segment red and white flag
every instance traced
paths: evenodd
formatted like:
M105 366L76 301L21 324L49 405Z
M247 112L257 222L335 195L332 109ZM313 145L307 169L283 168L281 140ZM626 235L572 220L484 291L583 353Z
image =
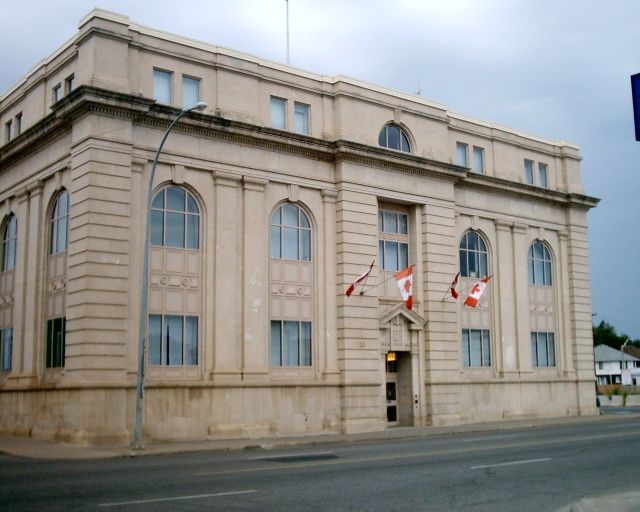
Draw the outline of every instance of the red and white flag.
M489 277L486 277L473 284L469 292L469 294L464 303L464 305L475 308L478 304L487 284L489 280Z
M355 289L356 285L366 279L371 272L375 261L375 259L371 264L368 270L359 277L350 285L346 291L346 296L349 298Z
M455 299L459 298L459 294L456 288L460 274L460 272L458 272L454 278L450 286L450 290L451 296Z
M412 309L413 296L412 287L412 270L413 266L409 266L403 270L398 272L394 274L401 294L407 309Z

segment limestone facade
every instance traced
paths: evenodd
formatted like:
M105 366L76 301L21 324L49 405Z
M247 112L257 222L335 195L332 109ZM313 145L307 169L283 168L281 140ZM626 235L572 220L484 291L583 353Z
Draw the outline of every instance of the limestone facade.
M343 77L325 77L141 26L124 16L96 9L80 21L78 34L0 97L0 214L3 264L0 276L0 431L86 443L127 442L133 430L146 188L155 152L165 130L189 100L206 101L206 111L188 113L171 132L160 157L153 186L149 287L149 337L146 354L144 433L148 439L260 436L379 430L395 425L444 425L511 418L595 414L586 213L598 203L581 189L579 148L568 142L547 140L449 112L444 105ZM479 307L471 310L446 292L460 269L459 289L464 292L480 277L492 275ZM409 311L401 301L392 273L413 264L414 306ZM364 292L345 297L345 288L376 260Z

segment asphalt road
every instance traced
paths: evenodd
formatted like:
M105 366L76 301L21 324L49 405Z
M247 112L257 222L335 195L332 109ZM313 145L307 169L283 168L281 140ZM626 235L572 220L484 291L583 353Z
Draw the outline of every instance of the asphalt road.
M204 452L83 461L49 461L0 456L0 511L92 511L96 512L171 511L418 511L552 511L584 497L640 490L640 420L621 416L603 422L585 421L578 424L504 430L471 434L460 434L377 442L326 444L271 451L255 449L238 452Z

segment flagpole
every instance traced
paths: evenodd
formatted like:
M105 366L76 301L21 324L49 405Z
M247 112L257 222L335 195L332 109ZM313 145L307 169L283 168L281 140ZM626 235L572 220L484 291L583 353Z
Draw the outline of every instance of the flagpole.
M470 289L471 289L473 285L469 286L467 286L463 291L462 288L459 294L461 296L467 294ZM444 302L444 300L449 292L451 288L450 286L445 292L442 299L441 298L441 302ZM493 273L492 275L486 276L485 278L481 278L478 280L486 279L490 279L494 277Z
M393 273L390 277L383 281L371 287L367 290L366 290L367 292L375 289L394 278L394 277ZM364 295L365 292L363 290L360 294L360 295Z
M360 296L364 295L364 286L366 285L366 281L367 281L370 274L370 271L365 278L361 286L361 290L359 294ZM371 271L375 262L375 258L372 262L372 263L369 270Z
M289 0L285 0L286 4L286 59L287 65L290 65L290 60L289 39Z

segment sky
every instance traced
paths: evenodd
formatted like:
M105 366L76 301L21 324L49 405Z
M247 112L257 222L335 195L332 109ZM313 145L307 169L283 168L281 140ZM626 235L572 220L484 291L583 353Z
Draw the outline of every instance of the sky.
M424 98L447 105L448 110L547 138L571 141L581 147L584 192L603 201L588 214L592 303L595 323L606 320L620 332L640 339L640 142L635 141L629 76L640 71L640 2L634 0L378 0L289 0L290 65L323 75L343 75L411 94L420 92ZM133 22L279 62L286 63L286 0L153 0L82 0L30 1L0 0L0 95L13 85L32 67L76 34L78 22L96 6L128 16Z

